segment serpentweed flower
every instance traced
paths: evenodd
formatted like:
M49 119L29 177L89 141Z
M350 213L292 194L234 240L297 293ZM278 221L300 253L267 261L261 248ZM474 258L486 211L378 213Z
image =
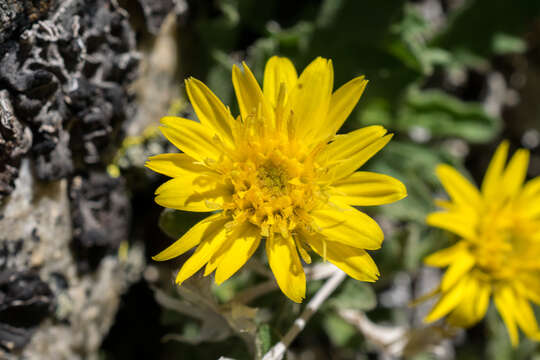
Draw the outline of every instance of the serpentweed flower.
M504 141L498 148L489 166L480 191L450 166L440 165L437 169L437 175L450 197L450 201L439 201L438 205L445 211L432 213L427 218L427 223L454 233L460 238L453 246L433 253L424 260L427 265L448 268L435 292L440 298L425 320L430 323L448 314L447 320L450 324L460 327L471 326L483 318L492 296L496 307L506 325L512 344L516 346L519 340L518 327L530 338L540 341L540 332L530 302L540 303L540 176L524 184L530 154L524 149L518 149L505 168L509 144Z
M235 119L218 98L201 82L193 78L186 80L187 95L201 123L173 116L162 118L162 133L184 154L163 154L150 158L145 166L173 178L157 188L155 201L162 206L182 210L215 213L197 224L172 245L153 258L159 261L171 259L197 246L196 250L180 269L176 279L179 284L206 265L204 274L208 275L215 271L215 280L219 285L241 268L264 240L269 264L280 288L292 301L299 302L305 297L306 281L300 258L309 264L311 260L308 250L312 250L337 266L353 278L364 281L375 281L379 274L377 267L366 251L380 248L384 235L375 221L350 205L375 205L393 202L407 196L402 183L391 177L375 173L355 171L388 143L392 136L381 126L369 126L344 135L335 135L358 101L367 83L363 77L354 78L333 93L333 69L331 60L317 58L298 76L292 63L286 58L272 57L266 65L262 91L248 66L233 67L232 79L241 114Z

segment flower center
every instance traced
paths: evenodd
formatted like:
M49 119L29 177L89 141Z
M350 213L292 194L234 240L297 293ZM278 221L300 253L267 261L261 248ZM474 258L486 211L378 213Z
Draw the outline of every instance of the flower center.
M305 153L302 148L290 143L282 142L275 138L270 137L253 140L241 146L237 154L226 160L221 165L223 174L227 175L234 188L232 200L224 205L224 210L233 216L233 223L239 224L247 221L261 228L261 236L272 237L276 233L288 238L298 227L309 229L312 221L308 213L324 200L323 192L316 181L319 169L313 160L313 156Z
M284 169L270 162L257 169L257 177L259 181L259 185L264 192L268 193L271 197L275 197L285 195L287 191L288 179L288 175Z
M484 219L480 224L478 241L473 244L471 249L476 258L477 267L486 275L495 280L500 280L512 278L520 274L520 272L531 268L530 264L536 264L539 247L535 242L529 239L531 231L529 221L521 219L516 214L511 211L510 207L506 207L500 210L486 212Z

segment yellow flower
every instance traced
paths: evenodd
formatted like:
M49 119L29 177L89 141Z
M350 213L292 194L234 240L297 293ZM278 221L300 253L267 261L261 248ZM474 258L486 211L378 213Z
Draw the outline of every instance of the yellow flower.
M424 260L427 265L438 267L448 267L436 292L440 298L425 320L430 323L448 314L447 322L460 328L470 326L483 319L492 296L496 307L505 323L513 346L519 342L518 325L528 337L540 341L540 334L530 302L540 303L540 176L524 184L530 154L524 149L517 150L505 169L509 143L504 141L498 148L489 166L480 191L452 167L441 164L437 169L437 175L450 197L450 201L439 201L438 205L445 211L432 213L427 218L427 224L452 232L460 238L455 245L432 254Z
M391 203L406 196L406 190L402 183L391 177L375 173L355 171L388 143L391 137L382 126L371 126L343 135L335 135L358 101L367 83L363 76L353 79L333 93L333 69L331 60L317 58L298 76L292 63L286 58L272 57L266 65L262 91L248 66L233 67L232 79L241 114L235 119L218 98L201 82L193 78L186 80L186 91L200 123L177 117L162 118L162 133L184 154L163 154L150 158L145 166L173 178L159 187L155 201L162 206L180 210L215 213L197 224L178 240L153 258L160 261L176 257L197 246L196 250L179 271L175 282L180 284L206 265L204 274L208 275L215 271L215 280L219 285L240 269L253 254L264 239L269 264L282 291L295 302L301 302L305 295L306 281L299 255L307 264L311 261L308 250L312 250L337 266L353 278L364 281L375 281L380 273L366 250L379 249L384 238L382 231L373 219L352 207Z

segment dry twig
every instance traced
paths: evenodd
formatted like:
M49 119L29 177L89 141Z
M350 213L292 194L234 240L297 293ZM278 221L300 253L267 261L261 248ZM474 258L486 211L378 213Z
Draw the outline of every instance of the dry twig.
M307 322L311 317L340 284L345 279L346 274L341 271L336 269L334 275L328 279L311 300L301 314L299 318L296 319L292 326L280 342L273 346L264 356L261 360L281 360L286 350L299 333L305 328Z

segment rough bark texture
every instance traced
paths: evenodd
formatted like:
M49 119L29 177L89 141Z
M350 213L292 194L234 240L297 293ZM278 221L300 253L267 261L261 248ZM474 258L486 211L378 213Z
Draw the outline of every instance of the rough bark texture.
M2 43L12 36L18 34L26 26L47 16L56 5L59 2L56 0L4 0L0 2L0 44Z
M130 89L138 75L138 66L141 55L137 50L136 37L127 13L113 0L0 0L0 359L95 359L102 340L112 324L121 295L131 283L138 279L144 266L143 250L141 244L131 244L128 252L120 256L118 251L120 243L128 240L130 230L131 202L122 176L113 178L106 171L131 123L136 119L134 96ZM140 0L148 34L156 34L174 5L172 0L154 1Z
M0 221L0 339L0 358L53 359L85 359L94 357L102 338L112 323L121 294L129 284L137 279L143 266L142 249L136 246L130 250L126 258L121 259L117 256L104 256L94 272L79 272L80 261L71 250L76 227L72 219L78 216L73 210L68 194L68 181L64 179L43 184L32 174L29 160L24 160L14 191L3 208L3 217Z
M0 202L2 195L11 193L13 190L14 181L17 175L21 157L29 150L32 142L32 134L29 128L22 125L15 117L8 90L0 90Z
M133 113L133 105L126 87L135 77L138 58L135 48L134 34L127 20L127 15L113 3L106 1L79 1L72 0L63 2L51 16L34 24L17 38L9 40L3 46L5 53L0 62L0 83L9 90L16 118L29 126L33 135L31 151L36 163L36 174L42 180L56 180L72 174L76 169L106 162L108 149L118 132L120 124Z

